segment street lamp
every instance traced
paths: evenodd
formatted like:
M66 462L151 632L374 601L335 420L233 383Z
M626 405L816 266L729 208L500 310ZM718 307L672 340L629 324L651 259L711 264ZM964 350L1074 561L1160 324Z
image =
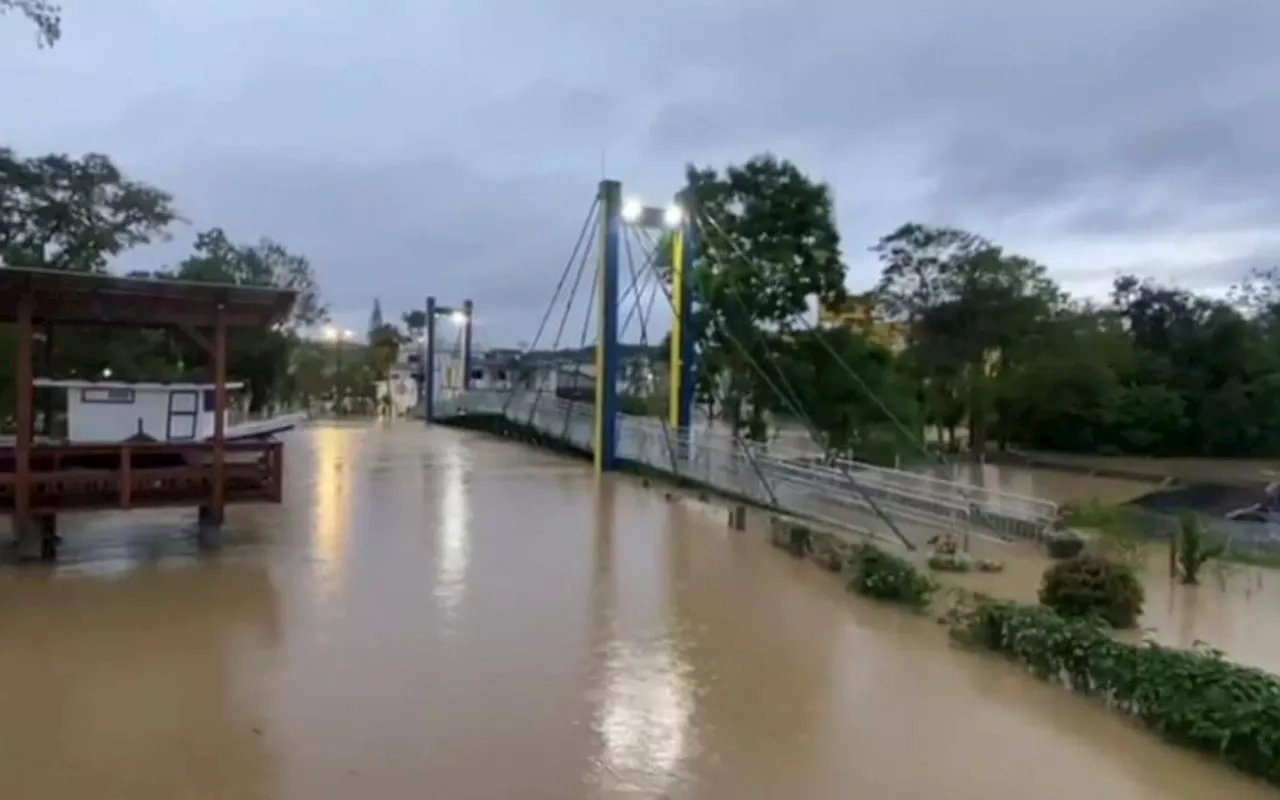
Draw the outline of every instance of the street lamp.
M354 338L354 332L348 329L326 326L322 333L325 340L335 345L334 404L334 410L340 413L342 408L343 392L342 373L343 343Z
M675 204L662 208L644 205L641 201L634 197L623 202L620 212L620 216L623 222L636 227L647 228L661 228L676 229L680 228L684 221L684 211L679 204Z
M692 314L692 295L688 285L687 265L691 262L694 243L690 241L692 232L687 224L691 220L680 198L665 208L646 206L637 199L625 200L619 212L623 223L638 228L671 230L671 298L674 313L671 327L669 361L670 378L669 383L668 411L672 426L682 435L677 438L683 451L692 414L693 386L692 368L694 357L693 339L686 326Z
M461 308L452 308L438 305L435 296L426 299L425 327L423 339L424 349L422 357L423 390L424 398L423 410L425 423L430 424L434 416L435 384L435 359L436 347L435 324L436 318L443 315L454 325L462 329L463 337L463 371L462 390L466 391L470 389L474 316L474 307L471 300L465 300Z

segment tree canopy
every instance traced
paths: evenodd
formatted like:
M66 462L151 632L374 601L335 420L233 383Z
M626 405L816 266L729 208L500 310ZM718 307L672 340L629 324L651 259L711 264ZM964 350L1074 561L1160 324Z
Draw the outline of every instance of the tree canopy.
M840 310L849 301L830 191L787 161L765 155L723 170L688 168L685 197L701 233L693 281L698 306L691 327L698 340L700 403L722 402L724 417L746 436L763 439L785 419L813 426L832 449L866 457L888 449L919 448L927 428L941 432L944 446L981 450L993 446L1166 455L1256 456L1280 454L1280 418L1269 411L1280 385L1280 270L1263 270L1243 278L1227 299L1199 295L1140 276L1122 275L1108 298L1071 298L1054 280L1048 267L968 230L911 222L889 232L870 248L880 261L880 276L866 298L870 320L897 324L904 333L896 348L885 348L868 324L821 332L802 319L813 304Z

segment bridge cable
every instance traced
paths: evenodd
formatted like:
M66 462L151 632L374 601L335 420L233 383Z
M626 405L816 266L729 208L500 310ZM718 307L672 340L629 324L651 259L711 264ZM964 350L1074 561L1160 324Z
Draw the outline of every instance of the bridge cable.
M857 372L829 342L823 329L800 314L795 314L789 321L798 321L810 331L833 359L855 382L863 393L878 407L893 426L928 459L944 466L951 465L946 457L930 450L926 443L897 417L879 395L872 390ZM967 511L978 516L980 522L1001 539L1008 540L989 518L986 510L976 504L966 503ZM748 261L757 261L744 252L743 248L709 215L701 216L714 227L736 252L738 256Z
M639 285L634 279L634 262L631 262L631 268L633 279L622 294L619 301L619 308L623 305L629 296L634 296L634 302L619 328L618 337L620 343L627 333L632 319L641 313L641 297L644 291L651 289L648 285L651 275L644 271ZM631 232L629 227L623 227L627 234L623 239L628 258L632 258L631 249ZM641 329L643 329L645 317L640 316Z
M590 244L584 248L575 248L575 257L581 251L576 270L566 303L564 312L561 316L551 348L555 373L554 377L558 378L560 367L556 355L578 292L591 250ZM531 426L545 388L541 383L537 386L533 403L531 404L526 423ZM584 239L579 239L580 244Z
M553 295L542 318L534 338L522 355L527 355L535 349L542 336L551 315L568 278L574 263L598 215L600 200L597 194L590 205L584 222L569 258L554 289ZM505 416L516 393L516 382L512 381L512 388L504 402L502 412Z
M762 488L768 497L768 503L772 508L781 509L776 495L758 463L756 456L746 444L737 430L732 428L731 433L734 443L745 456ZM661 275L657 262L657 256L658 244L645 234L636 234L645 236L653 254L648 263L656 278L657 286L668 303L674 316L678 313L672 292ZM713 424L714 420L709 414L709 422Z
M656 250L646 257L640 270L637 270L631 241L636 235L629 225L625 229L627 235L623 237L632 287L637 287L635 295L636 300L635 309L639 309L641 301L639 286L642 281L648 286L651 276L657 272L645 270L644 266L652 266L656 256ZM681 472L675 446L673 445L668 421L665 414L659 414L664 441L672 469L678 480ZM651 352L647 329L649 314L641 311L639 316L640 342L645 352L644 361L647 370L651 362ZM651 311L656 292L650 295L649 310Z
M588 293L588 304L584 316L579 346L579 351L585 351L599 287L600 270L597 268L592 270L591 288ZM568 439L571 415L576 404L572 401L564 404L564 420L561 439ZM571 295L569 306L566 310L566 319L574 298ZM575 281L574 292L575 297L578 283ZM586 261L585 255L581 266L585 267ZM596 375L595 380L599 381L601 376ZM576 374L581 375L580 369ZM581 268L578 276L581 277Z
M831 449L812 419L802 408L798 396L775 359L769 359L777 372L780 384L772 380L769 374L734 335L725 330L726 337L740 350L750 366L757 371L767 384L799 419L807 430L811 439L823 449L824 454L830 455ZM917 549L896 523L843 463L836 462L836 468L868 505L885 523L904 546L911 550ZM736 292L728 292L738 303L742 311L749 317L749 310ZM710 238L704 234L700 239L705 246L710 244ZM696 215L693 219L694 224L703 229L700 219ZM767 344L761 333L760 339Z

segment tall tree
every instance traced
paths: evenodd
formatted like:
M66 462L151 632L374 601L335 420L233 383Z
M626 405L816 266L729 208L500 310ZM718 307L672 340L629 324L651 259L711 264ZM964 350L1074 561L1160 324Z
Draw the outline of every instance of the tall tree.
M1025 352L1026 345L1037 329L1061 307L1063 296L1048 276L1045 267L1029 259L1007 253L981 236L952 228L932 228L912 222L882 238L873 249L884 267L875 293L886 312L909 325L909 343L922 380L922 395L930 400L934 422L949 430L953 441L955 428L963 417L968 418L971 448L983 450L993 398L993 381Z
M36 26L37 44L42 47L51 47L61 38L61 7L46 0L0 0L0 16L15 12L23 15Z
M701 351L699 391L705 397L723 386L725 410L732 425L758 438L765 435L770 382L763 372L761 338L796 330L814 297L830 305L842 304L846 296L845 275L829 186L809 179L795 164L766 154L724 170L687 168L685 199L700 228L699 255L693 278L698 306L690 326Z
M110 259L130 249L168 236L168 227L179 218L170 194L126 177L107 156L92 153L79 158L56 154L32 158L20 158L12 149L0 148L0 260L11 265L99 272L105 271Z
M368 333L371 341L373 334L381 329L384 325L382 312L379 299L375 298L369 324Z
M255 411L264 408L279 394L289 368L291 351L296 347L300 330L318 324L326 314L310 263L305 257L292 252L278 242L264 238L253 244L235 244L221 228L214 228L197 235L193 254L183 261L174 272L157 275L183 280L290 289L299 294L290 318L280 330L264 332L234 332L229 339L228 359L238 376L245 380L250 396L250 408ZM205 354L185 347L186 363L204 363Z

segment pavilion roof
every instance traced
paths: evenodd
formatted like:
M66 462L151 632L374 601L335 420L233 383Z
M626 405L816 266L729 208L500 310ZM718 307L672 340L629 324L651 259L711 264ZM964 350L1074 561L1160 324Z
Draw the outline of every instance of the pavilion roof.
M277 288L115 276L106 274L0 266L0 322L15 322L22 299L27 296L33 302L33 320L44 323L117 325L131 327L157 327L178 326L213 327L219 307L228 327L267 328L285 320L293 308L297 292Z

